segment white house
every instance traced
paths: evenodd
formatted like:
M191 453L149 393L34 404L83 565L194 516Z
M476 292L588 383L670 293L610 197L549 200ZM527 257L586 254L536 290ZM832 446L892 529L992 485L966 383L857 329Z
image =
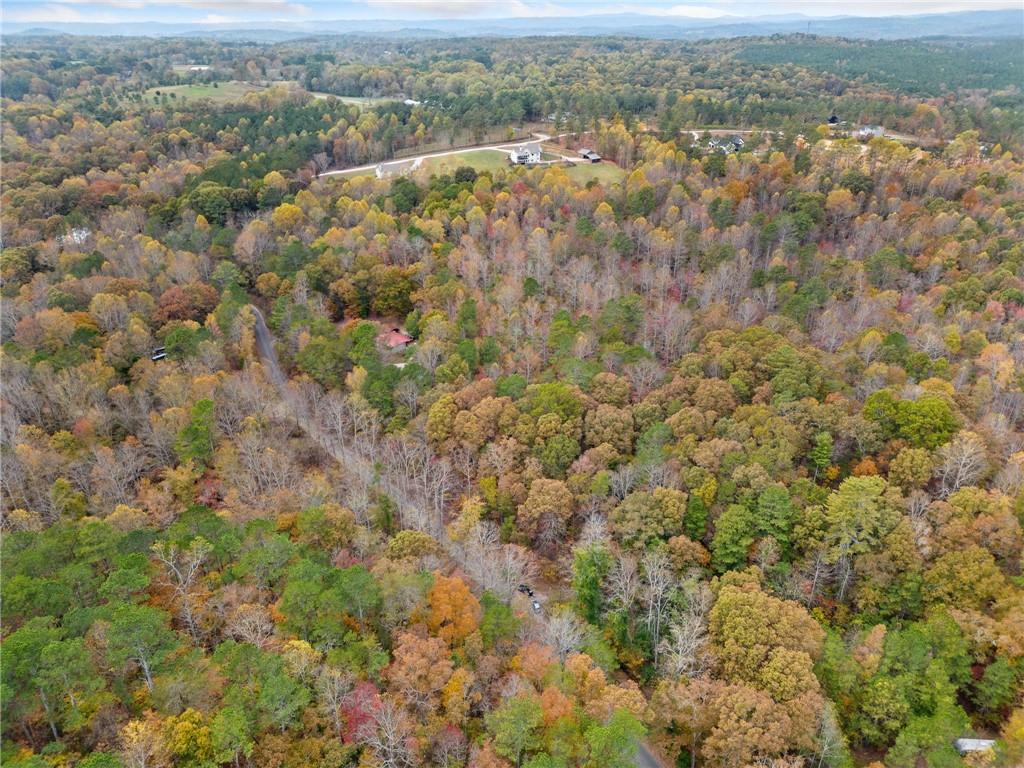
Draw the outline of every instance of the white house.
M879 125L867 125L859 128L856 133L857 139L866 140L873 138L884 136L884 128Z
M541 153L539 145L521 145L510 151L510 162L515 165L530 165L539 163L541 160Z
M959 738L954 741L954 745L958 752L962 755L974 752L982 752L988 750L993 749L995 745L995 741L990 739L966 738Z

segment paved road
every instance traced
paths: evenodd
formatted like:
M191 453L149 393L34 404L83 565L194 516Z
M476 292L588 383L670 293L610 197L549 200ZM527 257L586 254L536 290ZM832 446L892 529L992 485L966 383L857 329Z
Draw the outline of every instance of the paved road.
M423 154L350 168L332 170L321 173L320 177L336 175L345 175L365 171L374 172L380 167L383 171L396 170L402 166L411 164L411 171L419 168L424 160L483 151L500 151L507 152L523 145L537 145L569 134L563 134L554 137L541 133L533 133L531 140L508 143L500 143L481 146L457 148L450 150ZM576 155L569 155L558 152L559 160L576 163L590 162Z

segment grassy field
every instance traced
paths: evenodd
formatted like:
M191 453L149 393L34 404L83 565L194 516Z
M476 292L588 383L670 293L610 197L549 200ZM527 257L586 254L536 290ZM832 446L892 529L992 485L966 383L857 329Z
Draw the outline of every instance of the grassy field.
M368 170L346 170L339 173L332 173L332 175L324 178L332 179L347 178L354 178L358 176L375 176L375 170L372 169Z
M459 167L468 166L478 171L492 171L509 167L508 153L495 150L470 150L456 155L427 159L422 162L421 168L427 175L436 174L449 174Z
M239 81L228 81L215 84L210 83L175 85L177 86L161 86L147 90L143 96L147 102L159 103L162 94L173 94L172 99L176 101L184 99L188 101L195 101L201 99L209 99L216 103L226 103L242 100L247 93L264 89L255 85Z
M579 184L585 184L593 178L603 184L611 184L620 182L626 177L626 171L611 162L595 163L580 163L567 170L567 175L575 182Z
M219 104L240 101L247 94L254 91L265 90L264 86L238 81L229 81L216 83L199 83L157 87L147 90L145 94L146 102L159 103L161 97L156 94L172 94L175 101L183 99L190 101L208 99ZM319 92L311 92L315 99L325 99L333 96L343 102L369 108L395 99L354 96L340 96ZM271 86L284 86L299 87L295 81L270 82Z

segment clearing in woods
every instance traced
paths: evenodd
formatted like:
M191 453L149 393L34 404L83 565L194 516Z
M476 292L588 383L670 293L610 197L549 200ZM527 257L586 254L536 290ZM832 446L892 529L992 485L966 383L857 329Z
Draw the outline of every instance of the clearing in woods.
M566 170L567 175L578 184L584 184L593 179L603 184L610 184L622 182L627 172L614 163L609 161L598 163L578 163Z
M157 103L165 93L176 101L184 100L191 101L202 99L208 99L216 103L226 103L242 100L247 93L266 89L262 86L235 80L223 82L213 83L199 83L168 86L160 86L146 90L144 95L145 101Z
M266 83L253 83L234 80L211 83L192 83L154 87L147 90L144 95L145 101L153 103L159 103L164 93L176 100L194 101L201 99L209 99L215 103L223 104L242 100L248 93L265 90L270 87L280 86L301 89L297 82L285 80ZM342 102L367 107L376 106L397 99L357 96L344 96L322 92L310 92L315 99L336 98Z

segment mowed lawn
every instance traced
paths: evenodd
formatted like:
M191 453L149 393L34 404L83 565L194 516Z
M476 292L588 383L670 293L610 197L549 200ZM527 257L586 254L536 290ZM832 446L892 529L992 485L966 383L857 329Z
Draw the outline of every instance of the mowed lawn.
M613 163L608 161L599 163L577 163L571 168L566 169L567 175L575 182L579 184L585 184L593 178L602 184L611 184L620 182L626 177L626 171Z
M145 92L144 97L147 102L159 102L163 94L174 94L173 101L184 99L188 101L195 101L201 99L208 99L216 103L225 103L242 100L247 93L265 89L259 86L239 81L228 81L215 84L209 83L186 84L171 86L161 86L149 89Z
M510 167L508 152L489 149L469 150L458 154L425 159L420 166L420 170L425 171L427 175L451 174L459 167L471 167L479 172L486 171L493 171Z
M266 90L267 86L232 80L224 82L212 83L202 83L161 86L149 89L145 93L146 102L158 103L161 97L157 94L174 94L174 100L184 99L188 101L207 99L220 104L240 101L250 92ZM319 92L310 92L316 99L336 98L345 103L368 107L379 105L395 99L355 96L341 96ZM270 83L269 87L280 86L300 87L296 81L276 81Z

